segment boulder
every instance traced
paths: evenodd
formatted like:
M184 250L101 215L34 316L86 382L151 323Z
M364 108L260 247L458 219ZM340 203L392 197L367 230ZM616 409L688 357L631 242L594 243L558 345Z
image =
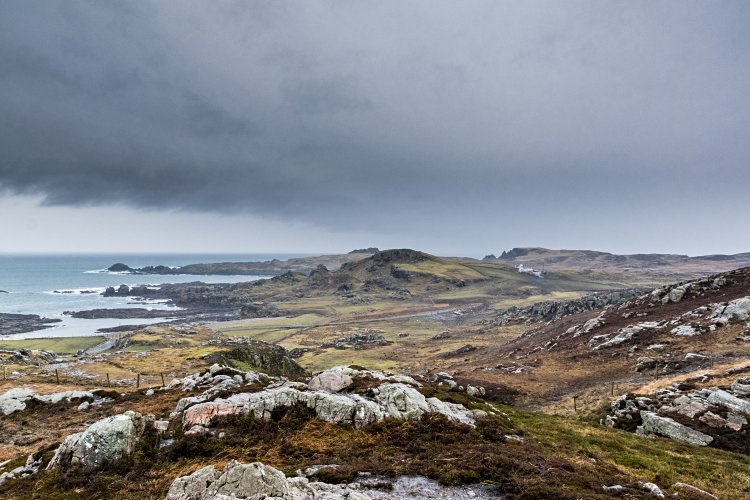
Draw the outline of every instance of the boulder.
M121 459L131 455L134 451L145 430L146 420L141 414L131 411L122 414L108 417L96 422L82 432L68 436L58 448L46 469L65 469L71 467L79 467L84 470L94 470L104 465Z
M694 445L705 446L709 444L713 441L713 437L697 431L677 422L670 418L658 416L657 414L647 411L641 411L642 425L637 428L640 435L649 435L654 434L671 438L675 440Z
M25 388L13 388L1 395L0 396L0 411L6 416L18 411L24 410L26 407L26 401L37 394L33 391Z
M722 417L710 411L708 411L700 416L699 420L709 426L715 428L721 428L726 427L727 421Z
M333 393L339 392L351 386L356 376L359 375L360 371L344 366L338 366L322 372L312 377L308 385L311 390L321 390Z
M748 421L744 416L729 412L727 418L727 427L735 431L740 431L744 425L747 425Z
M750 415L750 401L739 398L726 391L719 389L715 389L708 397L708 402L715 405L724 407L733 411L747 415Z
M735 323L745 321L750 317L750 297L744 297L731 301L725 306L720 305L715 307L713 317L717 320L724 323Z
M224 470L208 488L207 493L210 498L219 495L225 495L231 498L249 498L288 497L290 492L285 475L275 468L256 462L249 464L241 464L235 461L231 461Z
M475 386L468 384L466 388L466 392L469 396L478 397L483 397L486 393L486 391L484 387L480 386Z
M425 397L415 389L403 384L392 384L388 383L379 387L379 392L376 396L375 399L384 410L387 415L397 418L409 420L414 420L418 419L426 412L430 411L430 407Z
M176 478L173 482L164 500L199 500L207 497L207 488L217 479L217 473L213 466L206 466L196 471L189 475Z
M704 401L699 398L691 398L687 396L680 396L672 402L675 411L690 418L693 418L707 411L709 406Z

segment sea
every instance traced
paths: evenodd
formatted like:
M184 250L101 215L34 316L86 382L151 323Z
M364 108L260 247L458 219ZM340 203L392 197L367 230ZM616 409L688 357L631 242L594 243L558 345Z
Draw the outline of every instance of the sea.
M100 294L109 286L130 285L145 285L156 286L166 283L179 283L200 281L207 283L229 283L254 281L262 277L246 275L157 275L114 273L106 270L114 263L124 263L134 268L152 265L181 266L197 263L264 261L274 259L285 260L291 258L307 256L311 254L126 254L6 255L0 254L0 290L7 293L0 292L0 313L35 314L43 317L63 320L52 327L30 332L0 337L4 339L45 338L100 335L99 329L127 325L153 324L162 321L158 318L144 319L77 319L63 314L64 312L103 308L146 308L166 311L175 307L161 301L149 301L145 303L129 297L104 297Z

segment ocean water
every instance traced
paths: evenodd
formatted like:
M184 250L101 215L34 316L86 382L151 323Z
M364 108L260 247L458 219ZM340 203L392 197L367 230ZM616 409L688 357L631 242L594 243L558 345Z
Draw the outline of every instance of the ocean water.
M281 260L310 254L106 254L84 255L0 255L0 289L9 293L0 293L0 313L37 314L44 317L63 319L51 328L1 338L67 337L72 336L97 335L97 329L125 325L157 323L160 319L78 319L63 315L63 311L75 311L99 308L117 308L138 307L167 310L172 306L156 301L147 303L135 302L133 298L103 297L99 294L108 286L130 285L153 285L200 281L210 283L235 282L246 282L256 280L260 276L200 275L139 275L112 273L105 270L114 263L121 262L135 268L151 265L179 266L196 263L264 261L276 258Z

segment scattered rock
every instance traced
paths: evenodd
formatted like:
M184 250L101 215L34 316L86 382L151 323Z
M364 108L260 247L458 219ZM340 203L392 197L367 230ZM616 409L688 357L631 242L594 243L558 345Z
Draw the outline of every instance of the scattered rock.
M638 358L636 362L636 371L639 372L655 368L657 365L657 361L649 357L642 356Z
M685 497L697 500L718 500L718 497L694 486L686 483L678 482L672 485L672 489L677 491L679 497Z
M91 401L101 401L102 398L98 397L94 392L88 391L65 391L48 395L39 395L35 391L25 388L13 388L0 396L0 411L3 415L7 416L17 411L25 410L27 402L33 400L40 403L49 404L57 404L64 400L69 402L75 399L83 399Z
M688 363L701 363L710 359L708 356L702 355L695 353L687 353L684 358L684 361Z
M693 326L689 325L679 325L671 330L671 334L672 333L678 336L693 336L701 334Z

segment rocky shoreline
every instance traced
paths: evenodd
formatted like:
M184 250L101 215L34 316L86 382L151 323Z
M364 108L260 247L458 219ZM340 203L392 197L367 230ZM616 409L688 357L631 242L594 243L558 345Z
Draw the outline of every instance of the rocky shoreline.
M137 274L169 275L237 275L275 276L288 272L296 272L308 274L321 265L333 270L340 268L343 264L362 260L376 253L377 249L372 248L353 251L347 254L294 258L286 260L273 259L268 261L246 262L198 263L175 267L163 265L149 266L134 268L124 263L115 263L106 270L110 272Z
M53 327L57 323L63 321L59 319L44 318L38 315L0 313L0 335L10 335L24 333Z
M124 308L110 309L102 308L96 309L77 311L66 311L62 314L75 318L84 319L140 319L173 318L184 317L190 314L186 310L160 309L132 308Z

